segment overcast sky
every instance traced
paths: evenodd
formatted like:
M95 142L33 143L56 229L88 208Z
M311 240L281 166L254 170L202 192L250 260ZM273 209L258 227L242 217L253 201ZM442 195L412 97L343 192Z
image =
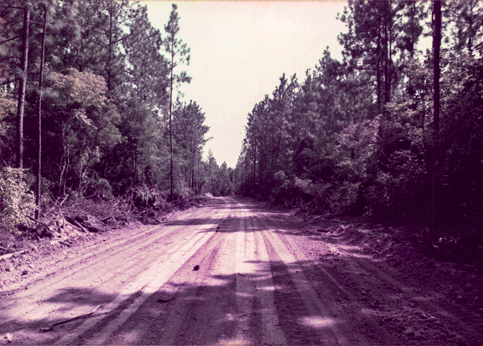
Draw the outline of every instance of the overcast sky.
M313 2L244 2L240 1L212 2L192 1L188 2L177 2L180 19L180 30L179 37L191 48L191 62L189 66L178 68L177 72L184 70L193 78L190 84L184 84L181 88L185 101L194 100L200 105L206 116L206 125L211 126L207 137L214 137L205 145L205 157L210 148L220 166L225 160L229 167L235 168L240 152L248 114L256 103L262 100L265 94L271 95L283 73L290 76L296 73L299 81L304 81L306 69L313 69L322 56L324 49L329 46L333 57L340 59L340 47L337 41L337 35L345 30L344 24L336 19L337 13L342 11L346 2L325 1ZM163 32L170 15L172 2L151 0L141 2L148 7L148 14L152 25Z

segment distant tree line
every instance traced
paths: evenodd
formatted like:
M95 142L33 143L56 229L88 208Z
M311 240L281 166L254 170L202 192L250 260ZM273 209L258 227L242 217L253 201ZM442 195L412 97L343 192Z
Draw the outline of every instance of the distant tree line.
M343 61L334 60L327 48L315 69L308 71L303 82L283 75L274 91L254 106L249 114L242 151L237 166L236 189L242 194L322 213L340 213L369 216L379 220L417 223L430 225L432 202L435 206L434 220L438 228L466 226L470 228L481 227L483 222L483 67L483 3L476 0L440 2L436 1L351 1L339 17L348 30L338 36L343 49ZM435 42L433 49L418 52L418 43L423 36ZM438 29L442 36L441 45L437 44ZM436 92L439 98L437 114L435 108ZM433 78L437 70L441 72L441 78ZM437 61L432 52L440 49ZM442 19L440 30L436 25L438 18ZM436 11L441 6L440 17Z
M178 38L179 18L175 4L163 34L148 21L147 7L127 1L103 0L4 0L0 5L0 165L2 184L7 186L0 199L0 212L6 212L6 205L12 205L11 198L21 198L31 208L32 191L37 190L37 205L54 200L59 196L82 197L120 195L137 188L153 188L163 192L167 198L206 192L210 164L201 157L209 127L204 124L205 115L196 101L186 102L179 97L176 91L180 84L191 80L184 72L178 71L181 65L189 63L189 48ZM8 188L10 183L23 181L23 190ZM211 167L213 176L219 174L216 164Z

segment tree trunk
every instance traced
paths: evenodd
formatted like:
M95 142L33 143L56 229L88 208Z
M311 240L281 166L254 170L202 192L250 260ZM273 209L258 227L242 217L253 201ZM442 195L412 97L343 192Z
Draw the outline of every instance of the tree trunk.
M211 194L212 190L212 186L211 173L211 161L210 158L208 163L209 177L209 191Z
M384 68L385 90L385 98L384 103L387 103L391 101L391 73L390 69L391 55L390 48L391 50L390 43L391 38L390 35L390 28L391 24L390 11L391 2L385 2L385 14L384 12L385 18L384 20L385 24L385 31L384 36L385 34L384 45Z
M434 77L433 84L433 104L434 108L433 119L433 130L432 137L433 143L432 148L431 171L431 187L432 185L430 213L431 211L431 224L433 236L436 232L437 224L437 164L439 123L440 101L440 69L439 65L441 40L441 0L433 0L434 29L433 36L433 73Z
M253 183L255 187L256 181L256 147L254 144L253 157Z
M194 194L194 180L195 162L195 150L192 150L191 154L190 165L190 189Z
M18 100L17 121L17 151L16 164L18 168L23 169L23 155L24 151L23 134L23 123L25 104L25 98L27 78L28 62L28 57L29 45L28 40L29 36L30 14L30 10L29 6L25 6L24 11L23 38L22 66L22 77L20 83L20 87Z
M43 31L42 33L41 50L40 71L38 91L38 106L37 110L38 120L38 148L37 171L36 198L37 209L35 213L35 217L38 221L40 214L40 207L41 185L41 169L42 135L41 131L42 129L42 111L41 113L42 105L42 98L43 76L43 71L45 56L45 38L46 34L47 14L47 9L45 5L44 6Z
M174 46L173 48L173 52L171 55L171 68L170 87L170 91L169 112L169 129L170 151L170 199L174 198L173 197L173 154L172 133L172 107L173 85L173 80L174 58Z
M379 34L376 55L376 93L377 105L378 113L381 113L382 108L381 93L381 70L380 66L381 62L381 43L380 32Z
M63 129L62 139L63 151L63 155L61 159L60 175L59 180L59 195L65 196L66 192L66 179L67 171L69 164L69 147L68 138L66 138L65 132Z
M470 15L468 17L468 30L469 34L468 45L468 52L471 58L472 56L473 58L473 38L475 34L473 26L473 22L474 14L473 16L474 2L472 1L471 0L468 6L469 6Z
M111 79L112 77L112 65L111 67L112 61L112 51L113 39L112 41L113 33L113 2L111 1L109 9L109 40L108 55L108 59L106 64L107 78L107 89L109 97L112 87Z

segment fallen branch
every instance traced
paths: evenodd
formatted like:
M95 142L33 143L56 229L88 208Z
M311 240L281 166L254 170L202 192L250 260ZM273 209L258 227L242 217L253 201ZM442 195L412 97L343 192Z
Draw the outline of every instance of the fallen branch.
M110 216L108 217L100 220L105 223L106 223L106 221L114 217L112 216Z
M67 222L68 222L74 226L80 228L80 230L84 232L84 233L88 233L88 230L79 222L73 218L69 217L66 216L65 218Z
M54 233L49 227L48 225L44 223L29 216L27 216L29 219L33 221L38 223L43 226L52 234Z
M59 204L59 209L61 207L63 203L67 200L68 195L65 195L63 199Z
M23 251L20 251L12 253L5 255L0 256L0 260L4 260L13 256L25 253L27 252L25 250L21 250Z
M74 219L73 220L73 224L81 229L81 231L85 232L83 233L87 233L89 232L81 223Z
M41 327L40 332L46 332L51 330L55 327L59 325L63 324L79 319L90 316L90 315L94 314L97 310L103 306L104 305L99 305L89 313L80 315L72 318L67 319L57 322L51 324L47 327L42 328Z

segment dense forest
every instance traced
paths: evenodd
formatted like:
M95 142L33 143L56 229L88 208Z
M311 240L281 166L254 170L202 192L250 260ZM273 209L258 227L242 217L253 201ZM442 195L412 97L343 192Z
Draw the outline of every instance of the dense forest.
M449 230L457 227L471 231L481 229L483 204L483 74L483 3L475 0L462 1L350 1L339 18L348 29L337 37L344 51L342 61L335 60L327 48L315 69L308 70L303 81L283 75L273 92L255 105L249 115L242 152L239 158L237 187L243 194L290 206L300 206L307 211L369 217L375 220L428 226L429 230ZM432 42L432 48L420 49L421 42Z
M350 1L339 18L348 29L339 35L343 58L339 61L326 49L317 66L307 72L303 82L296 77L283 75L272 93L256 104L249 114L241 153L236 168L218 165L211 152L202 157L208 129L202 107L194 100L184 100L180 89L192 79L182 70L190 61L190 49L179 36L179 17L175 3L162 33L149 22L146 7L129 1L99 0L4 0L0 6L0 213L2 227L12 229L29 225L53 203L60 200L125 198L157 205L210 192L215 196L238 194L315 213L363 216L375 220L425 225L433 231L461 227L471 231L481 228L483 204L483 64L483 4L477 0L457 1ZM432 42L432 48L423 48L421 42Z
M11 229L32 224L31 218L36 209L36 216L60 198L105 198L130 195L134 200L165 202L212 190L213 194L228 193L222 180L230 174L225 164L219 167L211 153L206 160L201 157L209 128L204 124L205 116L200 105L194 100L184 101L179 90L182 83L189 83L191 78L181 69L190 62L190 49L179 37L179 17L175 3L162 33L149 23L146 7L126 0L78 0L55 1L5 0L0 5L0 217L2 226Z

